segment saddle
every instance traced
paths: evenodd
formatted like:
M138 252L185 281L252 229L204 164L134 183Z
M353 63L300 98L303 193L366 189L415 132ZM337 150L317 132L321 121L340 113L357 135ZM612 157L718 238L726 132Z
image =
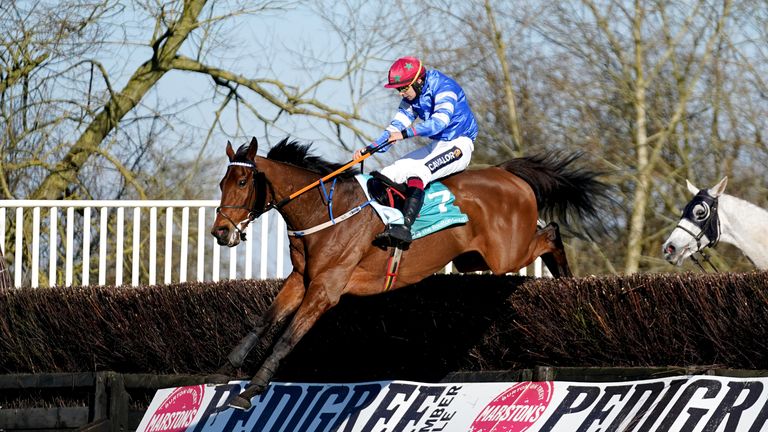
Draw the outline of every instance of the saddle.
M375 201L384 206L391 207L402 211L406 196L406 185L402 183L397 183L377 171L372 171L366 185L368 191L370 195Z
M455 198L448 188L439 181L434 181L429 183L425 189L425 200L418 217L411 228L413 239L417 239L453 225L466 223L469 219L454 203ZM371 200L372 206L384 224L396 223L402 223L402 212L406 194L406 186L394 182L377 171L366 174L359 174L355 176L361 188L367 192L366 197Z

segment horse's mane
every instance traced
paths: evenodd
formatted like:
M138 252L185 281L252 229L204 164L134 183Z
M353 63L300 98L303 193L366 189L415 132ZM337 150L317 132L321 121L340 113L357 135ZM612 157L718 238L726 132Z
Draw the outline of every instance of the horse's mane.
M268 151L267 157L268 159L289 164L303 168L323 175L328 174L342 167L345 164L330 162L318 156L311 154L311 144L301 144L294 140L289 141L289 138L285 138ZM342 178L349 178L360 172L357 168L350 168L338 176ZM239 156L243 147L236 152Z

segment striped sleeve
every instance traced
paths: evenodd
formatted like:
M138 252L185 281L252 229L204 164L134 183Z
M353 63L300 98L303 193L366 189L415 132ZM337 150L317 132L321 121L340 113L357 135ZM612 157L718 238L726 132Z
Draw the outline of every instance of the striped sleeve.
M419 124L414 128L417 135L424 136L431 136L438 133L447 127L454 113L456 103L458 98L456 92L449 90L438 93L435 97L435 103L432 115L428 120Z
M400 104L397 112L393 118L390 124L386 129L391 132L396 132L406 128L412 124L416 117L416 115L411 105L404 100L402 100Z
M380 147L380 152L384 152L388 151L392 144L386 144L392 132L398 132L406 128L412 124L416 116L412 107L412 106L403 99L400 104L397 111L389 125L385 129L382 134L373 144L374 147Z

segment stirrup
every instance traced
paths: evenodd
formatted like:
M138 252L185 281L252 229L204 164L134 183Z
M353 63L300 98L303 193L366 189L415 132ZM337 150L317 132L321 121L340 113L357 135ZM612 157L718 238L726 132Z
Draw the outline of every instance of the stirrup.
M384 249L391 247L396 247L407 251L413 239L409 229L403 225L388 225L385 231L377 235L373 242L374 245Z

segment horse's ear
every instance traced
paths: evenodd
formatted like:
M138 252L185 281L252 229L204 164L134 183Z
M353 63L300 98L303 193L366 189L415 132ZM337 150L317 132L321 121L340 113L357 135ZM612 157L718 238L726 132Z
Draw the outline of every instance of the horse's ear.
M230 141L227 141L226 152L230 162L233 161L235 154L235 153L232 146Z
M688 190L694 195L698 194L699 190L699 188L698 188L694 185L687 179L686 178L686 182Z
M249 145L247 154L247 158L250 160L255 160L255 157L257 153L258 147L258 142L256 138L257 137L252 137L252 139Z
M727 176L726 176L721 179L719 183L718 183L709 190L710 195L714 196L712 197L717 197L721 195L724 191L727 184Z

